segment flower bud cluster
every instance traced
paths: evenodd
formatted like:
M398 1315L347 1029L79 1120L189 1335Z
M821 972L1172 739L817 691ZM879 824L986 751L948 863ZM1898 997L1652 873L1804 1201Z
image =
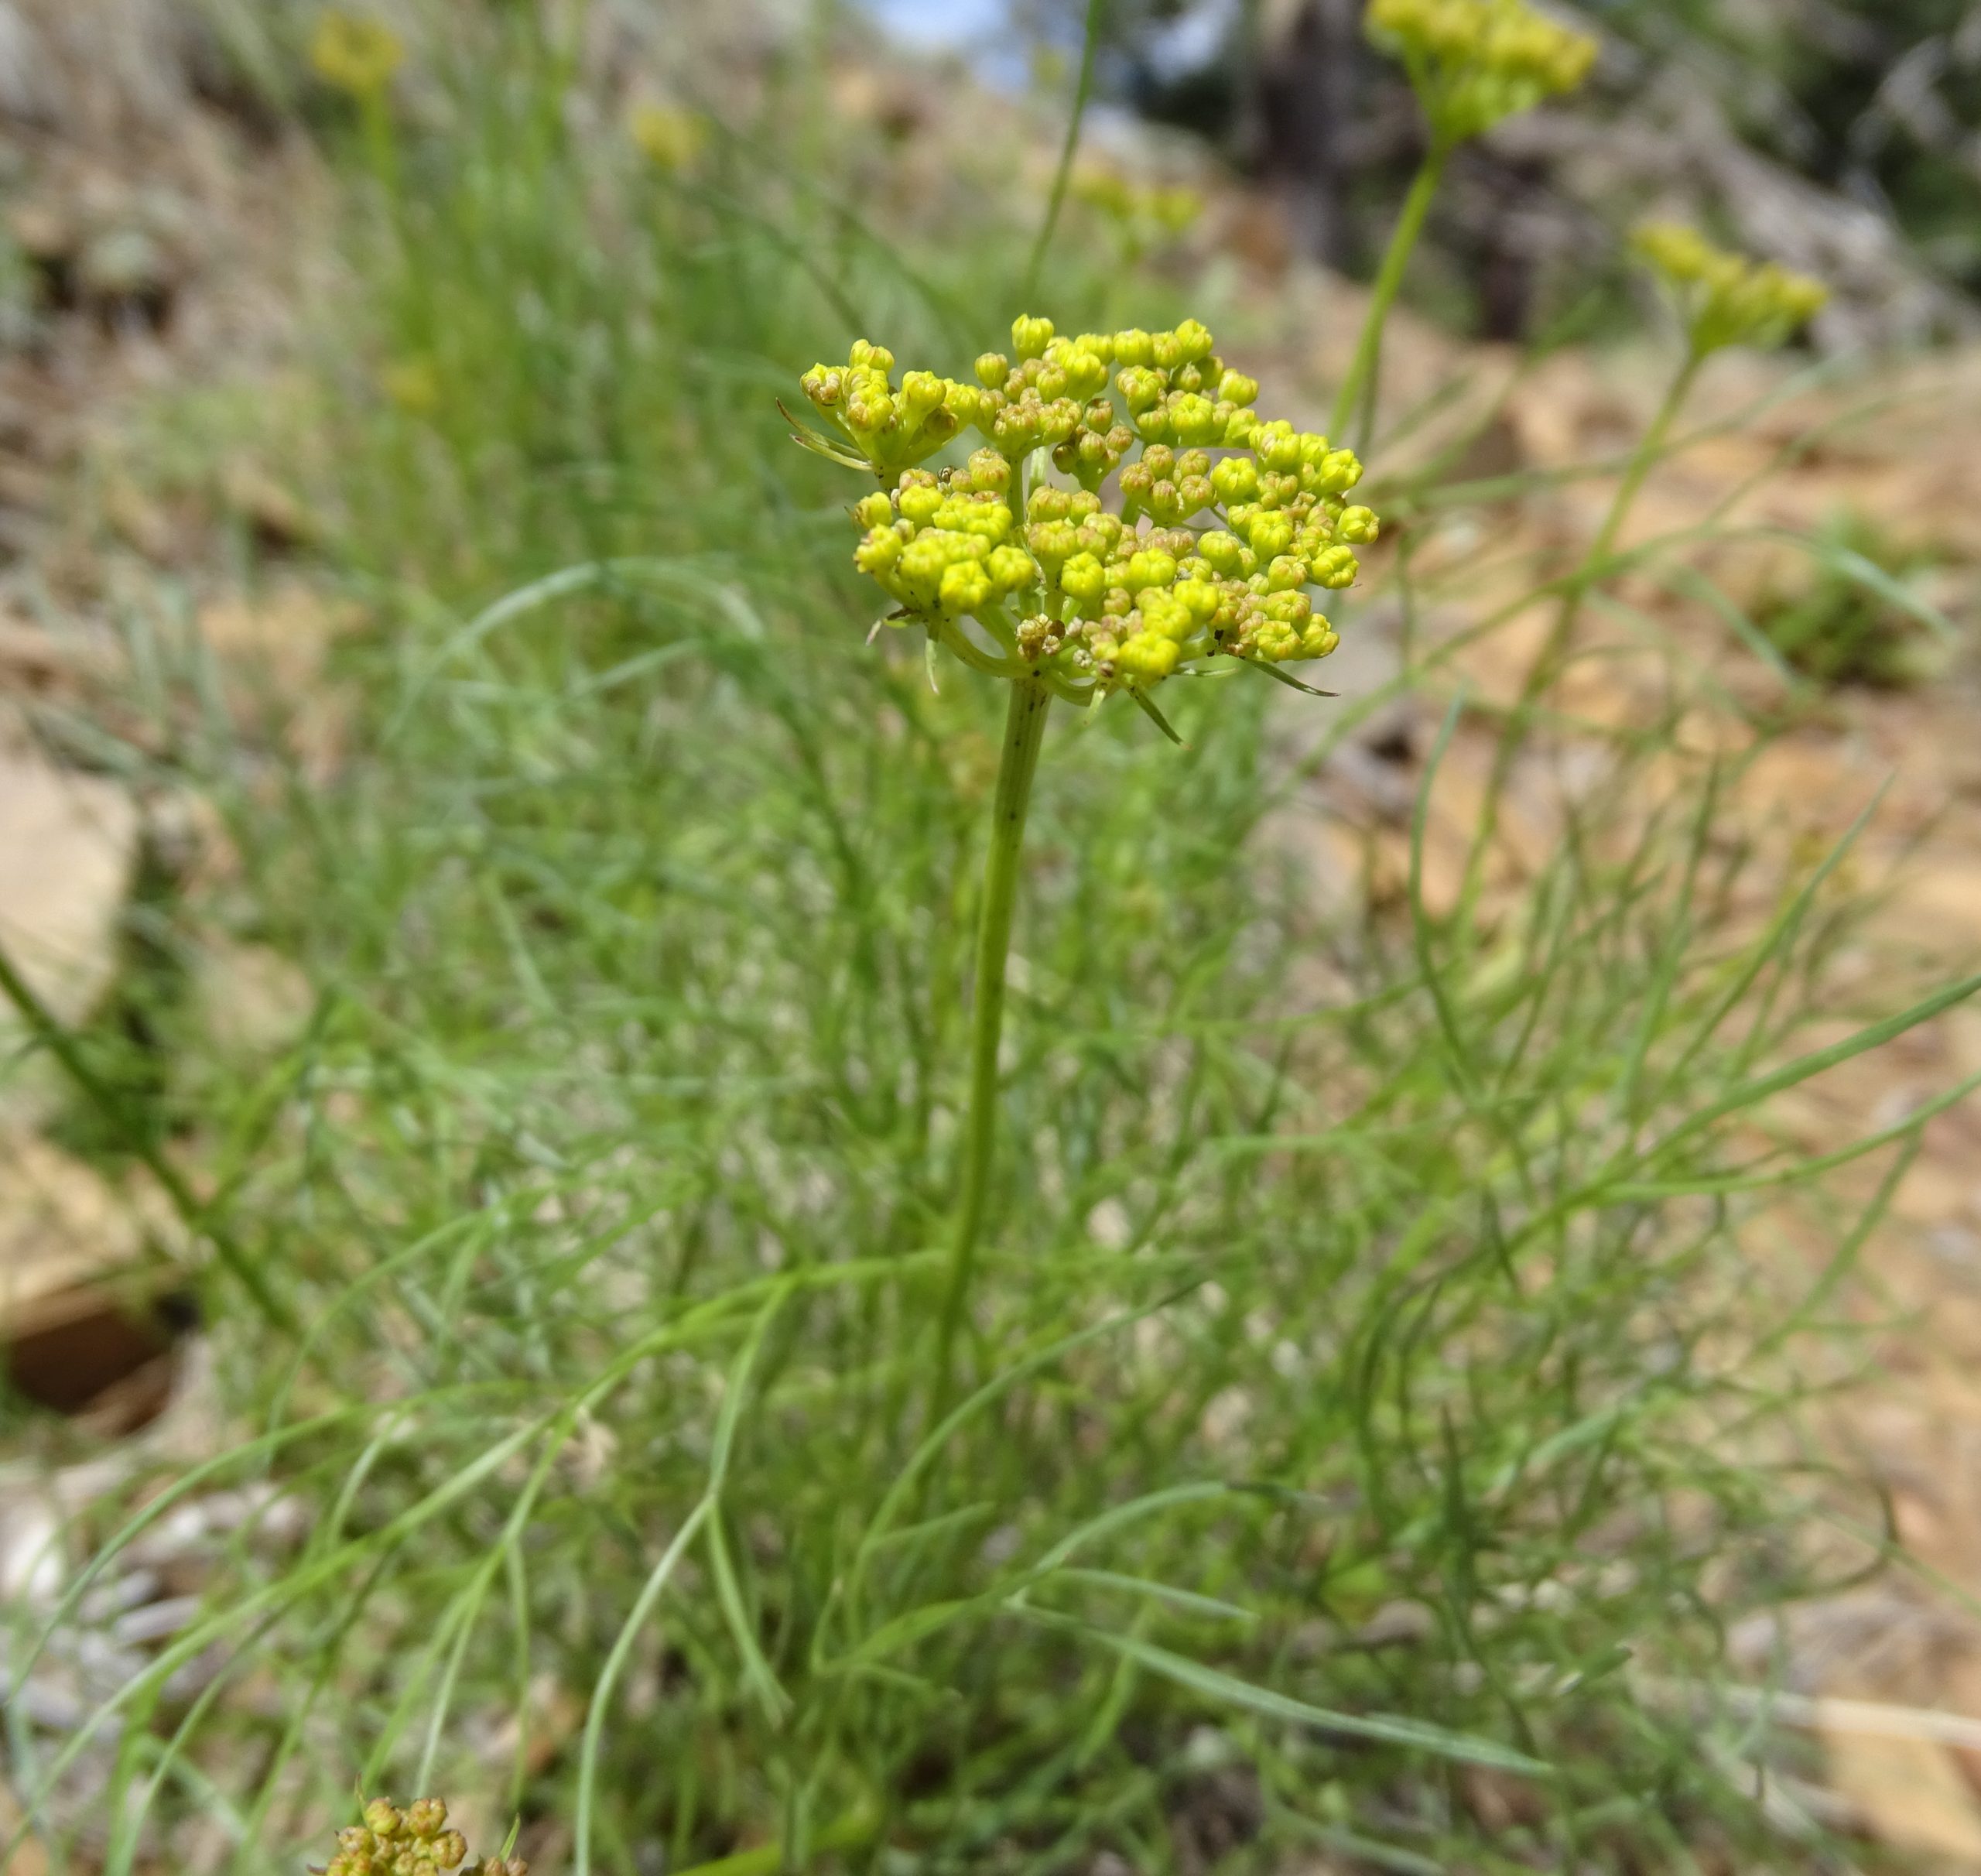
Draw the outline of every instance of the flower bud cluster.
M864 532L854 560L900 606L895 622L921 620L935 638L970 657L958 622L973 618L1008 655L1004 675L1035 674L1075 700L1118 688L1145 690L1192 660L1225 654L1271 665L1326 656L1339 638L1308 590L1346 588L1360 572L1357 549L1377 538L1377 515L1346 499L1363 473L1354 453L1253 412L1259 386L1218 358L1211 333L1195 320L1158 334L1135 330L1065 340L1043 319L1021 318L1013 325L1013 357L990 353L976 362L982 392L973 419L987 441L958 469L904 468L853 511ZM888 354L867 345L845 378Z
M683 173L693 169L708 143L711 132L710 120L700 113L648 101L635 107L628 118L628 130L632 142L658 169L671 173Z
M316 1876L444 1876L459 1867L460 1876L529 1876L528 1864L520 1859L494 1857L470 1861L466 1840L459 1831L448 1827L446 1804L438 1798L418 1799L402 1810L387 1799L375 1799L365 1807L362 1823L340 1831L337 1854Z
M1146 185L1133 181L1115 169L1095 167L1077 171L1072 180L1072 193L1114 228L1125 255L1138 258L1155 247L1181 237L1201 217L1206 204L1201 192L1186 185Z
M854 512L867 531L856 554L856 562L912 614L956 618L975 613L1035 584L1038 569L1018 539L1020 532L1007 496L1011 472L1006 458L993 449L974 453L967 471L942 476L921 468L904 471L894 491L867 495Z
M1404 59L1438 139L1449 145L1480 135L1497 122L1581 85L1597 56L1595 40L1549 18L1524 0L1371 0L1366 24L1373 43Z
M1640 228L1632 238L1632 249L1675 291L1694 354L1702 355L1740 343L1770 347L1781 344L1823 307L1829 296L1822 282L1773 263L1760 263L1717 247L1688 225L1674 223L1651 223Z
M976 388L921 370L905 373L898 387L891 382L895 358L887 348L860 340L851 347L846 366L814 365L801 379L801 388L810 402L882 477L891 478L931 455L978 418L983 395Z

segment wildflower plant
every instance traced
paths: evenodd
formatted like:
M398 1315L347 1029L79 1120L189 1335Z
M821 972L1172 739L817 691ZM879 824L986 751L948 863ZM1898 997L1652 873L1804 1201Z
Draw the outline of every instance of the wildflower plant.
M1629 507L1661 451L1704 361L1714 353L1737 344L1771 349L1791 339L1828 302L1829 290L1818 281L1770 262L1760 262L1716 245L1692 228L1678 223L1655 222L1641 226L1631 238L1630 249L1671 293L1687 341L1685 354L1662 403L1639 444L1594 546L1592 559L1600 560L1612 548Z
M333 6L319 15L308 46L310 69L323 84L347 101L354 112L367 162L388 200L399 194L399 165L390 108L394 84L406 61L407 47L399 34L384 19Z
M1402 62L1426 119L1427 148L1381 263L1353 363L1338 392L1332 428L1345 436L1353 422L1357 447L1366 450L1373 429L1382 333L1451 156L1458 148L1510 117L1577 90L1594 66L1599 48L1593 38L1556 21L1524 0L1372 0L1364 24L1372 44Z
M1054 698L1090 708L1123 692L1172 736L1149 693L1171 677L1251 664L1305 690L1278 667L1326 657L1339 637L1310 594L1347 588L1360 571L1357 550L1378 538L1378 517L1349 498L1363 474L1355 452L1256 412L1258 383L1221 358L1209 329L1191 319L1168 330L1059 336L1050 319L1021 315L1012 324L1013 355L988 352L975 361L973 383L910 369L896 383L892 352L862 339L841 365L815 365L801 388L831 433L799 432L798 441L882 483L852 510L862 535L854 558L894 604L883 623L922 628L932 666L938 649L1012 685L978 943L973 1075L962 1197L940 1335L939 1390L947 1393L949 1352L967 1292L994 1142L997 1064L1005 968L1025 819L1047 714ZM924 466L968 430L984 439L960 468Z
M1267 1867L1285 1845L1401 1869L1688 1864L1700 1823L1780 1847L1728 1772L1755 1737L1711 1713L1725 1628L1795 1592L1784 1494L1725 1446L1744 1442L1777 1385L1733 1358L1750 1341L1719 1281L1755 1285L1738 1205L1717 1195L1798 1171L1750 1162L1761 1097L1842 1060L1837 1049L1774 1068L1815 1012L1829 940L1805 895L1751 945L1701 943L1712 803L1607 858L1663 751L1621 738L1512 934L1415 918L1408 953L1371 933L1367 996L1289 1015L1281 961L1302 955L1244 850L1274 780L1254 737L1207 738L1187 761L1083 738L1082 810L1057 827L1065 899L1041 907L1034 981L1055 1008L1012 1083L1014 1214L1025 1224L990 1299L967 1292L1000 1084L1005 947L1032 772L1053 698L1154 706L1173 678L1300 669L1311 617L1275 664L1258 633L1160 630L1171 597L1235 581L1234 608L1279 599L1270 474L1345 538L1353 494L1308 460L1208 359L1103 358L1108 417L1028 324L993 380L929 382L871 348L818 378L816 448L854 468L902 627L1008 685L1008 732L979 938L971 1084L946 1293L928 1172L953 1029L930 981L949 976L958 764L892 662L801 636L811 584L803 532L767 530L754 480L774 413L737 406L734 360L810 354L840 305L896 284L895 262L840 242L848 191L792 189L767 106L761 199L747 169L696 205L662 269L598 266L601 182L645 181L530 125L628 127L566 110L561 45L515 66L495 36L450 97L448 160L408 166L403 239L362 248L384 358L434 361L469 402L442 406L448 459L405 448L417 378L364 404L338 450L366 578L440 637L410 669L399 634L364 634L352 673L390 728L323 791L234 786L247 874L269 923L327 986L321 1025L277 1072L258 1063L172 1138L252 1139L183 1198L279 1333L235 1338L256 1431L224 1475L273 1483L265 1503L323 1508L286 1562L252 1528L230 1541L208 1609L42 1762L29 1818L111 1724L123 1726L112 1801L128 1863L149 1813L226 1813L257 1833L339 1798L357 1763L421 1787L446 1757L491 1784L487 1715L513 1715L505 1808L570 1820L573 1876L636 1869L1145 1867L1216 1860L1181 1830L1233 1773L1262 1822L1223 1861ZM433 1809L375 1811L325 1876L447 1876L460 1845ZM900 1409L973 1300L995 1303L1001 1372L932 1427ZM1414 1768L1424 1751L1526 1774L1535 1823L1498 1825ZM945 243L946 303L1001 296L1019 271L989 235ZM133 1479L132 1538L222 1463ZM169 1689L186 1663L225 1670L181 1720ZM1119 586L1095 614L1073 589L1081 550ZM518 278L558 311L525 334L512 316ZM586 595L549 645L523 618ZM1428 1613L1422 1642L1397 1640L1398 1607ZM546 476L540 464L596 458L612 473Z
M686 174L693 171L707 149L711 133L710 120L699 112L650 101L636 106L628 116L628 132L636 149L660 171L670 174Z

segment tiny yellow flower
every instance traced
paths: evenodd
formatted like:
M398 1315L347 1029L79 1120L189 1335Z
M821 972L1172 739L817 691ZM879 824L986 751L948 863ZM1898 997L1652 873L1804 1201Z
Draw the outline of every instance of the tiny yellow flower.
M659 169L669 173L684 173L693 169L707 145L711 132L708 119L700 113L651 102L636 106L628 118L628 130L635 145Z
M310 43L310 62L318 77L331 87L361 101L382 94L405 60L405 46L399 36L382 21L331 8L320 14Z
M1693 351L1700 355L1742 343L1768 348L1782 344L1822 309L1830 296L1822 282L1771 262L1761 263L1719 247L1688 224L1654 221L1640 227L1631 237L1631 250L1661 278L1674 295Z

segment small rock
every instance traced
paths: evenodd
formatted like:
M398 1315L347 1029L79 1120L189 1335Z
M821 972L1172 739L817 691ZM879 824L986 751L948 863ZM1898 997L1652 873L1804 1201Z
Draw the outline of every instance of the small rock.
M87 241L76 258L75 285L78 297L94 310L111 317L135 316L154 329L163 325L169 313L175 284L172 267L159 240L143 228L122 227L110 228Z
M218 939L203 948L197 968L195 992L203 1032L218 1053L236 1060L276 1056L295 1041L308 1023L314 998L308 979L294 963L270 947Z
M1353 1634L1356 1644L1370 1648L1424 1642L1436 1633L1437 1622L1431 1610L1421 1603L1399 1600L1384 1604Z
M58 1022L71 1025L87 1015L108 988L116 971L118 919L132 875L137 841L138 813L125 790L107 779L60 770L37 756L0 751L0 942L30 988ZM36 1057L29 1072L0 1076L0 1125L24 1123L48 1111L56 1085L44 1058ZM21 1019L0 1001L0 1060L19 1054L25 1039Z
M1981 1812L1956 1761L1946 1748L1929 1740L1884 1737L1838 1730L1825 1732L1824 1743L1830 1784L1852 1802L1867 1828L1894 1850L1952 1859L1964 1868L1981 1864Z
M0 0L0 113L18 122L46 127L60 115L59 83L46 50L20 6L12 0Z
M1459 1777L1467 1808L1481 1826L1496 1837L1516 1828L1532 1826L1545 1820L1548 1807L1532 1784L1499 1770L1473 1765L1459 1767Z
M155 1419L170 1396L172 1331L156 1312L159 1272L140 1267L146 1235L134 1207L91 1166L31 1135L11 1142L0 1167L0 1356L12 1387L28 1399L62 1413L91 1415L100 1430L120 1433Z
M309 544L316 536L313 521L300 501L258 463L238 458L228 465L221 477L221 493L227 508L250 526L260 545L272 549L288 549Z
M59 1597L68 1573L61 1519L55 1506L36 1498L0 1505L0 1602L39 1609L51 1607Z

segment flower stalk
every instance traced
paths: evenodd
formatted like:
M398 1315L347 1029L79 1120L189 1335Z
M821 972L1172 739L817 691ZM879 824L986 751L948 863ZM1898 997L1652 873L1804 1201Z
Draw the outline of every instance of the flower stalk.
M1483 134L1504 119L1577 87L1587 75L1598 51L1594 40L1558 22L1523 0L1370 0L1365 27L1372 43L1403 62L1425 115L1428 145L1384 254L1351 367L1339 391L1331 429L1339 436L1354 425L1354 448L1366 456L1375 425L1382 336L1450 159L1460 145Z
M1331 425L1334 435L1346 434L1353 423L1357 454L1367 456L1374 425L1383 336L1412 255L1423 232L1431 207L1440 187L1450 152L1449 145L1434 142L1418 171L1384 256L1351 366L1338 392Z
M1021 869L1024 833L1052 693L1036 680L1027 678L1011 685L984 878L975 958L970 1080L959 1205L939 1329L934 1418L940 1419L953 1398L955 1340L966 1312L994 1159L998 1107L998 1070L1012 921Z
M1624 525L1651 470L1663 457L1671 428L1684 406L1705 359L1695 349L1689 351L1636 447L1578 573L1563 593L1550 632L1524 680L1520 694L1520 708L1531 706L1560 674L1560 667L1592 585L1606 570Z
M1486 858L1498 829L1501 803L1524 741L1519 731L1536 705L1562 676L1589 593L1606 572L1623 529L1652 469L1664 456L1669 433L1692 389L1706 355L1692 348L1635 449L1589 549L1562 593L1548 635L1526 670L1510 714L1508 732L1498 740L1469 851L1459 902L1469 919L1476 905Z
M1589 548L1563 590L1548 634L1524 675L1511 713L1508 732L1499 741L1469 854L1459 903L1468 921L1475 910L1486 856L1498 826L1500 806L1524 742L1522 732L1535 707L1562 676L1587 596L1608 571L1623 529L1652 469L1665 457L1670 433L1708 359L1718 351L1740 343L1765 349L1781 344L1821 311L1829 296L1822 282L1775 264L1756 262L1715 245L1682 224L1652 223L1637 229L1630 246L1670 293L1685 334L1685 353L1665 396L1634 453Z
M1010 687L977 940L969 1078L954 1231L937 1322L933 1414L950 1405L995 1161L1006 976L1026 820L1046 720L1055 698L1089 711L1121 693L1176 740L1149 694L1175 675L1250 665L1304 690L1278 667L1326 657L1339 635L1312 595L1349 587L1381 525L1374 512L1350 498L1363 472L1355 452L1255 412L1258 383L1220 357L1210 330L1193 320L1169 330L1059 334L1049 319L1022 315L1012 324L1012 354L987 352L973 361L973 383L910 369L897 378L893 351L863 338L841 364L816 364L800 385L826 429L798 428L794 440L833 462L871 472L880 484L850 509L861 536L854 559L892 603L881 623L922 630L932 666L942 652ZM983 440L962 461L940 462L972 430Z

